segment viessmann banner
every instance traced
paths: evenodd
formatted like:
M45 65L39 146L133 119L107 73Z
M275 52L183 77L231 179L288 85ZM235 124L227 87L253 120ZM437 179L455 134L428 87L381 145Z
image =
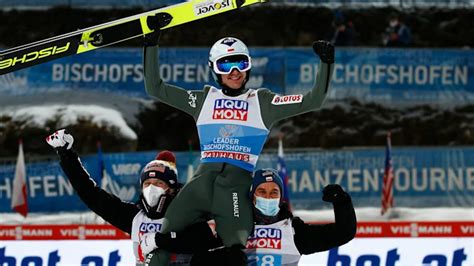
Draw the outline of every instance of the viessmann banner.
M352 265L385 265L389 266L402 265L450 265L454 266L473 265L474 261L474 222L358 222L356 238L344 245L325 252L320 252L302 257L299 265L347 266ZM90 265L92 261L94 265L133 265L132 242L128 240L130 236L110 225L46 225L0 225L0 265L28 265L31 261L38 265ZM261 261L278 261L279 257L268 254L262 254ZM262 263L256 265L275 265ZM265 246L265 241L258 245Z
M474 148L435 148L411 149L393 148L392 155L394 170L394 195L397 207L438 207L442 206L469 207L474 205ZM356 207L372 206L379 207L384 167L384 149L363 149L361 150L328 151L301 153L286 153L285 158L289 175L289 192L292 203L296 209L301 208L318 209L324 206L321 202L321 191L327 183L339 183L352 195ZM28 200L31 212L71 211L84 211L88 209L75 194L72 187L57 162L27 164L27 181L29 196ZM155 156L157 152L143 152L141 153L125 153L107 154L103 156L106 173L103 178L99 174L99 163L96 156L84 156L82 160L86 168L100 186L127 201L135 201L139 196L138 179L142 167ZM0 212L10 212L10 204L14 171L14 165L0 167ZM186 182L190 172L195 170L199 162L198 153L177 152L177 159L180 182ZM264 154L259 161L258 167L276 167L277 154ZM188 166L190 159L194 164Z
M388 266L401 265L421 265L456 266L473 265L474 261L473 238L460 238L448 237L444 238L357 238L342 246L325 252L320 252L309 255L303 255L298 265L327 266L374 265L384 265ZM134 265L132 242L128 240L85 240L67 241L61 240L47 241L34 241L25 240L21 241L1 241L0 246L0 265L30 265L32 261L36 265L95 265L99 266L106 265L112 266L125 265ZM262 254L260 258L263 262L278 261L278 255ZM261 263L256 265L275 265Z
M401 102L405 103L446 102L459 104L472 102L474 98L474 51L468 50L361 48L338 48L330 98L336 100L355 98L361 101ZM0 76L0 94L21 95L69 90L106 91L127 95L133 97L146 97L143 80L142 49L125 49L112 48L61 59L10 74ZM252 63L253 67L249 87L266 87L278 93L294 94L304 92L310 89L314 82L319 61L313 51L309 48L251 48ZM208 48L162 48L160 55L160 74L164 81L188 89L200 89L206 84L214 84L207 62Z

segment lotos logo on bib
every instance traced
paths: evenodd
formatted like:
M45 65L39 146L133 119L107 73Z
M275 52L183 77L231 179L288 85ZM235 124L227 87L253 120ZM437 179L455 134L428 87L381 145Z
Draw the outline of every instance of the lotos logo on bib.
M303 95L299 94L300 95L284 95L286 96L275 95L272 101L272 104L275 105L281 105L288 104L301 103L303 98Z
M247 241L246 248L250 249L257 248L277 249L281 249L282 233L280 229L270 228L256 228L253 234L249 237Z
M248 111L248 102L240 100L222 99L217 99L214 104L213 119L234 120L247 121Z

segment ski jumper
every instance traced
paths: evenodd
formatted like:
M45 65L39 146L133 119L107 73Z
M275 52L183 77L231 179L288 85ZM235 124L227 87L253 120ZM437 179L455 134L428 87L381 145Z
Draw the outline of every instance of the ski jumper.
M192 116L196 122L200 141L201 155L201 163L191 181L185 185L172 202L166 212L162 232L180 231L192 224L210 216L216 220L216 230L226 247L245 244L253 226L252 204L248 196L252 178L252 174L271 127L276 121L320 108L327 94L334 65L321 62L314 87L304 95L278 95L267 89L250 89L239 96L227 96L220 90L211 86L206 86L201 90L187 90L163 82L159 72L158 47L145 47L144 63L145 88L149 95Z
M140 247L140 238L144 233L161 232L163 218L153 219L147 217L140 204L123 201L116 196L100 188L90 176L83 166L79 158L75 152L71 150L67 150L58 153L60 157L60 164L64 172L68 178L75 191L84 203L94 212L108 222L119 229L131 235L136 262L136 265L143 265L144 259ZM172 254L169 261L170 265L189 265L191 258L190 253L194 253L194 245L206 246L207 245L205 240L213 238L212 232L206 223L199 223L185 231L176 234L172 236L166 236L170 247L160 247L163 248L170 248L176 251L189 254Z
M298 217L294 217L289 209L287 204L282 205L277 220L268 224L256 221L254 232L248 239L245 251L247 255L249 265L262 266L270 266L274 265L291 266L297 265L302 255L306 255L329 250L335 247L341 246L353 239L356 233L357 221L352 201L349 196L346 201L333 203L334 214L335 222L324 224L307 224Z

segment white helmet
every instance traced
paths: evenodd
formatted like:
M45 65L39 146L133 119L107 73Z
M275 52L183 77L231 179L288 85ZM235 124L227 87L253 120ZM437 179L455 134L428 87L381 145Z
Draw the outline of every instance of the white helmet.
M240 40L236 38L232 37L226 37L217 41L211 48L209 55L209 66L213 72L213 74L228 74L235 68L242 72L247 71L251 69L251 58L249 55L249 51L246 45ZM234 61L230 64L226 62L228 64L219 64L219 60L225 58L231 57L236 55L239 60L238 62ZM213 75L217 82L217 75ZM237 56L243 56L240 58Z

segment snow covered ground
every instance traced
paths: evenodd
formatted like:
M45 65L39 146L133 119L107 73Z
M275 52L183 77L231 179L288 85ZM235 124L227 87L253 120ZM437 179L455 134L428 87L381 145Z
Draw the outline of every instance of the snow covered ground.
M391 210L383 216L380 215L380 208L370 207L365 208L356 208L356 214L358 221L436 221L474 221L474 208L395 208ZM19 224L101 224L105 223L102 219L91 212L78 212L74 213L57 213L53 214L35 213L30 213L26 219L20 215L15 213L0 213L0 224L6 225ZM332 210L295 210L293 215L301 217L305 222L321 222L334 220L334 215Z
M119 132L124 138L133 140L137 139L136 133L128 126L121 113L117 110L96 105L62 105L57 104L53 105L25 106L19 106L3 108L0 111L0 115L6 115L11 117L15 121L27 121L40 127L45 125L48 120L59 118L60 124L59 126L62 127L73 124L81 118L90 118L92 122L100 126L114 127L118 128Z

